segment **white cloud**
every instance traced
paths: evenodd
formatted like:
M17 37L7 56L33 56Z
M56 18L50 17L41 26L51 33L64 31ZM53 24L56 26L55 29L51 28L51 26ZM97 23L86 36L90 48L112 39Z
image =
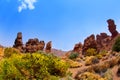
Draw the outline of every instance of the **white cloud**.
M36 0L18 0L22 3L21 4L18 8L19 13L20 12L25 9L28 9L33 10L35 8L34 3L38 1Z

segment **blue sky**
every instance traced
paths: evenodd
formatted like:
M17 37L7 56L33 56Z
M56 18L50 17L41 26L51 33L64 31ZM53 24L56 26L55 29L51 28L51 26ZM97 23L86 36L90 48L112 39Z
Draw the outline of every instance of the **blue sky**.
M79 42L83 42L86 37L92 34L98 34L102 32L107 32L110 36L110 34L108 30L106 20L110 18L115 20L117 27L117 29L120 33L120 0L0 0L0 44L4 45L5 46L12 46L16 37L17 32L22 32L23 36L23 40L24 44L29 38L39 38L39 40L45 40L45 42L52 41L53 45L53 49L54 48L65 50L69 50L73 49L74 44Z

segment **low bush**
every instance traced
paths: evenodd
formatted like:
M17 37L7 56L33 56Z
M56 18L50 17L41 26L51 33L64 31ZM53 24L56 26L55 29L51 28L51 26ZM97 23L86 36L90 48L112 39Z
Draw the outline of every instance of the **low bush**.
M75 59L80 55L77 53L73 52L69 55L69 59Z
M34 80L32 79L41 80L49 80L47 79L51 80L56 79L56 80L60 77L62 77L66 75L66 72L69 66L68 66L66 62L63 61L55 56L41 53L35 53L31 54L27 53L29 54L21 54L23 55L14 54L8 58L2 59L2 61L0 61L0 80Z
M84 55L89 56L93 56L97 55L97 53L96 49L92 48L89 48L86 52L86 54Z
M70 68L77 68L83 66L82 63L80 63L76 61L70 60L72 59L67 59L66 61L69 65Z

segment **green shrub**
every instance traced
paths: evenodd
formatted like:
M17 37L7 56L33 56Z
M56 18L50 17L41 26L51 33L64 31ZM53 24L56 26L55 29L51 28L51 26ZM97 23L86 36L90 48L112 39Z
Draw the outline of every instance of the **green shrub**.
M77 53L73 52L69 55L69 59L75 59L80 55Z
M113 51L119 52L120 50L120 37L118 37L115 42L112 48Z
M14 54L20 54L20 51L14 48L5 48L4 53L4 57L8 57L7 58L13 55Z
M93 56L97 55L97 53L96 49L92 48L88 48L90 49L87 49L86 54L86 56Z
M67 63L58 58L54 56L49 54L50 55L39 53L34 53L32 54L21 54L23 55L13 54L12 56L8 58L3 59L0 63L1 64L0 67L0 80L9 80L7 79L12 80L31 80L35 79L40 80L49 80L47 79L51 80L55 79L57 80L58 78L66 75L66 70L67 72L68 67Z

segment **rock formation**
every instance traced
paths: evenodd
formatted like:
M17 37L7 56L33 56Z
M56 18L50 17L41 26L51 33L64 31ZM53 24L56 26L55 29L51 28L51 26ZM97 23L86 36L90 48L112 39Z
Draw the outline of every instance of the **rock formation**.
M89 50L87 49L92 48L97 49L97 44L95 39L95 35L92 34L91 36L87 37L84 41L84 43L82 53L85 54L86 52L86 50Z
M50 53L52 48L52 42L50 40L46 45L45 51L46 53Z
M32 53L40 50L41 51L45 50L44 49L45 43L44 41L40 41L39 43L39 41L36 37L35 39L29 39L27 43L26 42L25 52L29 52Z
M114 44L115 39L119 33L118 32L116 29L116 24L115 26L114 20L110 19L107 20L108 26L108 28L109 30L112 35L113 36L110 36L105 33L101 33L98 35L96 35L96 38L93 34L85 39L84 42L82 49L82 53L85 54L86 50L89 48L93 48L97 50L97 52L99 52L103 50L104 50L108 51L112 49L112 45ZM79 49L76 47L79 45L76 45L75 50Z
M31 53L35 52L39 50L38 47L39 41L36 37L35 39L29 39L28 42L26 42L25 52L30 52Z
M75 45L73 51L74 52L81 53L82 51L82 44L80 43L76 44Z
M19 49L22 53L23 51L23 46L22 37L22 33L20 31L17 35L17 39L16 37L13 47Z
M116 30L116 26L114 22L114 20L110 19L108 21L107 19L108 27L108 28L111 34L112 34L112 38L116 37L118 35L118 31Z
M33 53L39 51L44 51L45 43L44 41L38 41L40 40L36 38L32 39L29 39L26 43L26 44L23 44L22 39L22 34L20 31L17 35L17 39L16 37L13 47L18 49L19 50L24 53ZM45 51L48 53L49 52L51 52L52 45L51 41L47 43ZM24 45L24 47L22 46Z
M105 33L99 33L101 34L96 36L97 48L98 52L102 50L105 50L108 46L111 40L111 37Z
M44 41L40 41L38 47L39 50L43 51L45 46L45 42Z

